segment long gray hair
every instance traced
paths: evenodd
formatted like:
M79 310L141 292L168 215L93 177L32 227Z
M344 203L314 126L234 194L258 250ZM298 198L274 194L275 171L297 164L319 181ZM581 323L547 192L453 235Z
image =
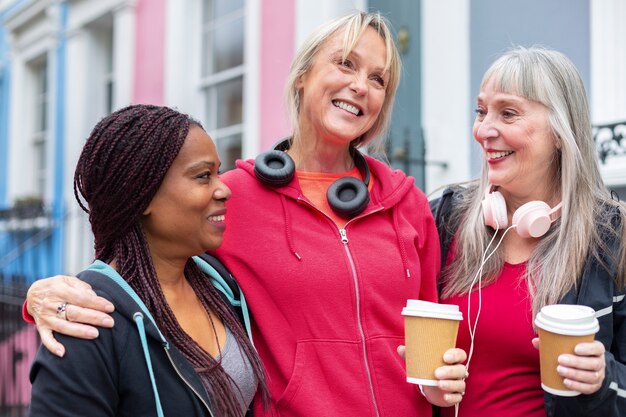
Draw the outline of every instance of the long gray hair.
M623 225L625 219L623 205L612 199L600 176L592 133L588 103L583 83L573 63L563 53L539 47L515 47L494 62L484 75L481 88L491 81L497 91L517 95L542 104L548 108L550 128L559 146L555 153L555 174L551 188L560 195L563 205L560 217L533 250L527 265L527 282L532 299L533 315L544 305L556 303L570 290L576 286L589 255L601 261L613 252L605 245L607 234L623 242L623 231L614 229L609 212L618 212ZM481 263L483 254L495 231L485 226L481 205L488 182L488 167L485 161L481 177L462 194L450 222L459 225L456 241L455 259L441 272L444 285L443 298L469 292L472 281ZM502 269L504 262L504 251L501 247L486 263L483 270L483 286L495 280ZM622 286L626 284L626 245L621 245L620 253L612 256L618 267L617 281Z
M355 148L368 143L370 150L384 155L384 139L390 122L393 104L401 73L401 61L390 30L390 26L384 17L379 13L355 12L327 22L315 30L307 39L299 49L292 63L286 84L285 99L285 106L294 130L293 135L293 141L299 141L298 120L300 109L300 92L297 86L300 78L309 71L314 62L320 49L326 41L339 32L344 30L343 39L343 58L345 59L355 47L361 37L367 28L374 28L385 43L386 49L386 58L384 71L388 73L389 77L386 87L384 102L378 118L371 129L351 143Z

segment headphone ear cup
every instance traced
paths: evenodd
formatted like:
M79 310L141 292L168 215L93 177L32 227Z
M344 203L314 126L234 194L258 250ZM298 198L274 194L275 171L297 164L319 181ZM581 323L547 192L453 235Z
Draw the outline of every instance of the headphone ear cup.
M530 237L537 238L546 234L549 229L551 224L550 213L551 208L544 201L532 201L523 205L517 209L513 216L512 221L516 228L518 235L524 238L528 238Z
M347 219L353 218L362 212L366 208L370 201L369 192L364 182L354 177L343 177L332 183L328 189L327 194L327 199L330 207L340 216Z
M258 180L265 185L273 187L281 187L286 185L293 179L295 172L295 164L292 158L285 152L277 150L272 150L261 153L255 158L254 170L255 174Z
M499 191L495 191L486 195L482 202L482 206L484 219L486 225L491 227L495 230L502 229L508 227L508 219L505 199Z

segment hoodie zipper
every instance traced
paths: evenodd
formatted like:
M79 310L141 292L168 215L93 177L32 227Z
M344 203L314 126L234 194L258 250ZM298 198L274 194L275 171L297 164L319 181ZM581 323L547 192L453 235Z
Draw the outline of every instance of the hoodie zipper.
M341 241L344 247L345 252L350 264L355 291L357 323L360 335L363 355L363 362L365 366L368 380L368 384L372 401L376 412L376 416L380 416L378 404L375 397L371 371L367 358L367 349L361 316L360 311L360 304L361 300L360 296L360 292L354 260L348 247L348 242L347 233L345 228L339 229L341 237Z
M177 367L171 357L168 349L164 347L165 352L172 366L175 370L179 377L194 393L203 404L208 411L210 416L214 417L214 415L206 402L203 398L198 392L187 380L182 374Z
M341 240L343 246L351 268L353 283L355 287L355 295L357 322L360 336L363 355L363 362L365 367L368 380L368 385L372 402L377 416L380 416L379 408L375 396L371 372L370 366L367 357L367 349L360 311L360 293L356 270L353 258L348 247L348 242L346 227L356 219L384 210L384 207L379 207L371 211L353 218L348 221L343 228L338 228ZM334 223L334 220L327 215L322 211L300 195L297 200L308 205L319 212L324 216Z

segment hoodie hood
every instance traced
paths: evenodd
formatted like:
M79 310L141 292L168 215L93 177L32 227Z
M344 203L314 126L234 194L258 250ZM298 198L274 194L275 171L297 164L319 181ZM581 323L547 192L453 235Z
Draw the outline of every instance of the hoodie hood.
M359 217L374 211L391 209L394 206L409 192L414 188L414 178L399 170L393 170L388 166L382 162L364 154L365 159L370 170L373 185L370 194L370 202L368 206ZM296 200L304 198L296 175L286 186L273 188L277 193ZM254 169L254 159L247 160L238 160L235 166L245 172L257 181Z
M398 214L394 209L408 193L415 189L414 178L399 170L392 170L389 166L374 158L364 155L367 164L370 171L371 180L370 201L365 210L346 224L346 230L350 223L374 213L388 210L392 210L394 228L405 270L406 277L410 279L411 273L408 265L407 252L407 244L402 237L398 223ZM287 185L280 187L263 186L278 194L281 202L285 237L291 252L298 260L302 259L294 242L293 235L296 231L288 207L287 200L290 199L303 204L311 204L303 194L296 174ZM240 171L251 177L255 182L260 184L254 171L254 160L237 160L236 165Z
M138 334L155 401L156 415L160 417L164 415L161 403L161 395L157 386L153 366L153 360L150 348L150 340L156 341L166 351L172 365L177 373L205 404L209 412L211 402L199 377L192 366L184 357L181 352L168 342L158 327L153 317L139 296L119 274L114 268L99 260L97 260L84 271L77 275L80 279L92 285L94 289L101 291L100 295L105 295L114 302L116 311L133 324ZM164 366L159 361L159 366Z

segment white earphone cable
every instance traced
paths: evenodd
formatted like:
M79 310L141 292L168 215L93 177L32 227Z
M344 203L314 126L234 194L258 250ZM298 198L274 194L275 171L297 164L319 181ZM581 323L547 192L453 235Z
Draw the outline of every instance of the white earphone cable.
M485 264L496 251L501 244L508 231L517 226L513 225L507 228L503 233L494 249L487 255L489 249L496 237L499 225L496 219L496 230L483 253L480 265L469 287L467 306L467 311L468 329L470 337L470 346L466 363L466 380L469 376L469 367L471 359L473 355L474 347L474 343L477 326L482 306L482 284L483 268ZM478 304L476 316L472 325L470 318L471 308L471 297L472 289L477 282L478 286ZM455 417L458 417L459 408L460 402L455 405Z
M473 354L474 342L478 320L480 315L482 304L482 284L483 268L485 264L497 250L501 244L508 231L517 226L516 225L512 225L505 230L499 240L496 246L487 254L491 245L495 239L497 233L494 234L486 248L483 254L480 266L473 280L469 287L468 298L468 307L467 312L468 316L468 325L470 337L470 350L468 354L468 358L466 364L467 371L469 372L469 364ZM478 280L478 309L472 326L470 318L471 306L471 295L472 289L476 283Z

